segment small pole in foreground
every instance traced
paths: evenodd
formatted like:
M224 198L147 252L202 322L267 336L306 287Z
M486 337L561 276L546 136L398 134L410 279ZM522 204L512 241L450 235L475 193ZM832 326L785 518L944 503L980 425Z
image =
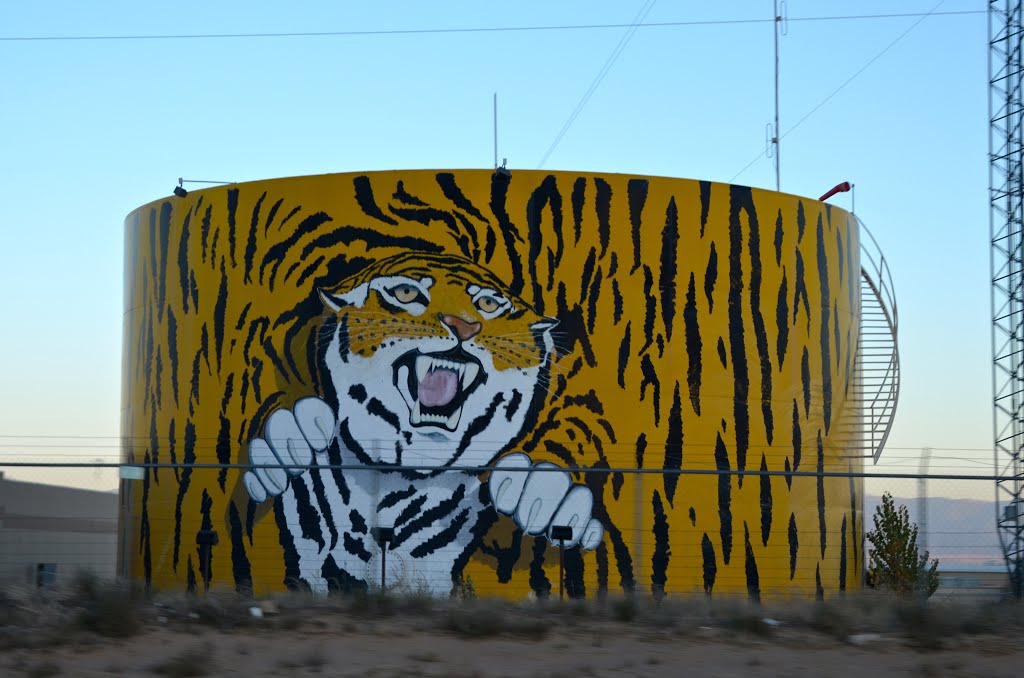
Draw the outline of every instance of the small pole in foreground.
M381 550L381 590L382 596L386 591L386 556L389 544L394 538L394 527L374 527L372 530L372 535L379 546Z
M559 542L560 549L559 552L559 599L564 601L564 560L565 544L566 540L571 540L573 536L573 530L571 526L566 526L562 525L556 526L552 525L550 533L551 540Z

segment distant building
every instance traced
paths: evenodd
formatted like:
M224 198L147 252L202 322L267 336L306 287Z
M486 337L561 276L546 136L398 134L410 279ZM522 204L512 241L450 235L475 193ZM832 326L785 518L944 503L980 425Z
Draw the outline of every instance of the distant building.
M4 478L0 473L0 583L48 585L68 580L81 570L89 570L104 578L114 577L117 551L117 528L118 496L116 492L105 492L24 482Z

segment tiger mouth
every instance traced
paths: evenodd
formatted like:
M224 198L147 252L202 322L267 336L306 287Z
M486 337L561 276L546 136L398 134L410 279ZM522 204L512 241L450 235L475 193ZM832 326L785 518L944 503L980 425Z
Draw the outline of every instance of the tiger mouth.
M458 428L464 406L471 393L486 380L480 361L461 349L455 349L439 353L422 353L415 350L405 354L394 363L394 376L395 384L410 410L410 424L415 427L440 427L453 432Z

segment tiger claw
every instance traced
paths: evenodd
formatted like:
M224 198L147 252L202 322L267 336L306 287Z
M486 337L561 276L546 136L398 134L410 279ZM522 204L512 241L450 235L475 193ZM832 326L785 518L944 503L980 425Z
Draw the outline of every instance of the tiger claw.
M242 482L250 497L257 503L284 493L289 486L289 478L303 475L314 462L314 454L324 451L334 439L336 424L336 417L328 404L315 396L297 400L293 410L277 410L270 415L264 427L264 437L252 439L249 446L249 461L255 467L243 475Z
M522 453L514 453L499 459L491 473L488 484L492 504L499 513L512 516L516 523L524 532L533 536L546 536L551 543L569 548L579 545L584 550L591 550L597 547L603 538L604 530L600 522L592 518L593 498L591 490L584 485L573 483L570 475L554 464L543 462L533 465L530 457ZM556 541L551 538L551 529L555 526L566 526L572 529L572 539Z

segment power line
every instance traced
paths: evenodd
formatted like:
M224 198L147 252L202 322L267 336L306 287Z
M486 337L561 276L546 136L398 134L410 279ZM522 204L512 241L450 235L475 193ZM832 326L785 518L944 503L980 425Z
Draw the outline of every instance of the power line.
M553 31L691 27L772 23L775 19L752 18L746 19L674 21L645 23L577 24L556 25L405 29L289 32L166 34L90 35L64 35L0 36L0 42L117 41L237 39L301 38L320 37L363 37L444 34ZM898 13L826 16L788 17L789 22L819 22L890 19L936 16L958 16L987 14L987 10L963 10L957 11L922 13Z
M589 100L635 34L638 28L654 6L656 0L648 0L638 12L628 30L624 33L598 73L595 77L574 109L537 165L537 169L541 169L547 161Z
M898 43L928 17L944 15L949 13L939 13L935 11L945 0L941 0L930 12L914 15L920 17L884 48L875 55L807 113L778 138L781 139L786 137L822 107L874 63ZM767 151L762 151L730 179L728 183L731 183L757 162Z

